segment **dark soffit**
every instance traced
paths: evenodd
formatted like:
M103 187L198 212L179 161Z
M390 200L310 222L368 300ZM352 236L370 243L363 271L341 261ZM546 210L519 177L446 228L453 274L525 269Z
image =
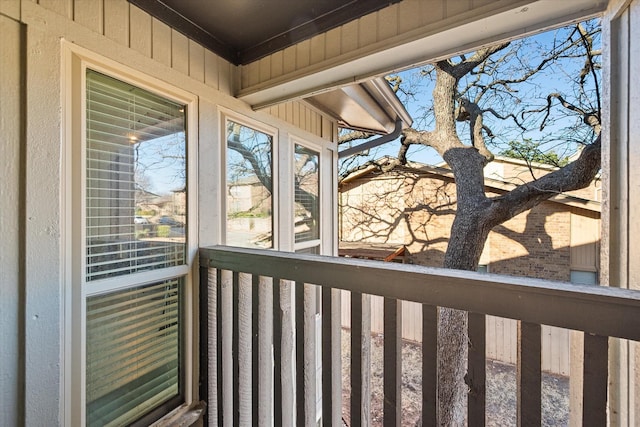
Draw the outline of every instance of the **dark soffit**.
M402 0L152 0L128 0L129 2L236 65L243 65L264 57L272 53L376 11Z

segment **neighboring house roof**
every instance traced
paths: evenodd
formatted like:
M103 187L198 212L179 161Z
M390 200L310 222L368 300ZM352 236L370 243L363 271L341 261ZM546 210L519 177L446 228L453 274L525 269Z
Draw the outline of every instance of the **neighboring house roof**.
M397 165L386 172L413 172L449 180L453 182L454 178L453 172L448 168L441 166L447 163L440 163L437 167L415 162L409 162L405 165ZM601 212L601 203L595 200L579 197L566 193L560 193L548 199L549 201L580 208L596 212ZM380 174L379 168L375 165L371 165L363 169L355 172L342 179L339 186L339 192L342 192L345 185L360 179L363 179L374 173ZM488 190L499 193L507 192L517 187L517 184L507 181L485 176L485 186ZM501 157L496 157L495 162L505 161L509 162L513 161L517 162L519 160ZM540 165L540 169L544 169L550 171L556 169L548 165ZM379 163L384 163L384 158L376 162ZM531 166L535 168L539 168L536 164ZM387 158L387 161L392 161L392 158Z

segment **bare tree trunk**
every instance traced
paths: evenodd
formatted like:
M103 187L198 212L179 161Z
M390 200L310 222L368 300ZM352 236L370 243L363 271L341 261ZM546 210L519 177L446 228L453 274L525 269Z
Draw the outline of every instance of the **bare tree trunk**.
M466 396L469 390L464 380L467 369L468 341L466 312L447 308L439 308L438 360L438 393L440 426L461 426L465 424L466 414ZM459 207L452 227L451 238L445 256L444 267L465 270L477 270L479 259L489 231L483 224L482 208L478 206L474 212L467 212Z
M453 224L443 266L447 268L473 271L477 270L480 257L490 229L489 220L491 202L485 197L483 168L488 160L473 147L449 149L444 156L455 176L457 199L456 214ZM466 397L468 390L464 380L467 369L468 348L467 313L449 308L440 308L439 315L438 358L438 393L440 426L461 426L465 424L466 414Z

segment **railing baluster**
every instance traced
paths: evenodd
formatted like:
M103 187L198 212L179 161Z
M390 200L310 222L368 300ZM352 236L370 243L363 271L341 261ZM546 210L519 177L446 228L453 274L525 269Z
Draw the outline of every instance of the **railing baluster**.
M437 348L438 314L437 307L431 305L423 304L422 307L422 416L422 427L433 426L435 427L438 423L437 394Z
M251 425L253 409L252 408L252 346L253 342L252 323L252 279L250 274L244 273L238 273L237 284L233 285L238 289L233 293L237 293L237 315L234 315L238 324L237 341L237 361L234 360L238 367L237 377L238 385L238 389L236 392L236 397L238 401L238 416L239 424L244 426Z
M209 365L211 362L209 355L209 348L212 344L210 333L210 322L211 324L209 293L210 286L209 275L209 267L206 265L200 267L199 272L199 321L199 358L200 362L199 371L199 398L209 404ZM205 424L212 422L211 415L204 419ZM208 411L212 413L215 411Z
M224 383L223 372L222 325L223 321L222 310L222 273L221 269L216 269L215 295L216 325L215 345L216 349L216 390L218 427L224 427L224 403L223 399Z
M281 371L281 396L282 426L293 426L295 421L295 349L294 312L293 289L294 283L288 280L280 279L280 303L281 337L280 361Z
M274 382L273 355L274 344L273 325L274 320L273 309L273 291L272 286L273 280L269 277L259 276L258 281L259 304L258 327L258 385L259 383L258 398L258 425L272 425L273 419L274 402L273 387Z
M317 311L316 286L299 282L296 291L296 317L296 339L302 338L302 347L298 351L298 362L303 366L298 365L298 410L303 412L298 412L298 425L302 426L315 425L316 423L318 393L316 389L317 382L316 343L316 315Z
M239 319L240 315L239 310L240 303L239 280L239 273L234 270L232 277L232 349L233 371L233 425L239 425L240 421L240 374L239 359L240 323Z
M471 427L481 427L485 426L485 422L486 368L486 317L484 314L472 313L468 313L468 334L469 338L467 383L470 388L468 396L468 425Z
M401 373L402 327L402 301L396 299L384 298L384 335L383 390L384 388L383 422L385 427L397 426L401 425L401 383L402 377Z
M518 426L541 426L541 325L520 321L518 324L518 353L517 376L517 410Z
M305 324L304 283L300 282L295 282L295 310L296 322L295 320L296 336L296 399L297 403L296 424L301 427L305 426L308 410L306 401L308 397L305 392L305 348L306 335Z
M350 411L351 419L351 426L371 425L370 412L370 400L371 392L370 388L371 338L371 297L367 294L352 292L351 297L351 405Z
M327 286L323 286L322 291L322 407L323 426L339 426L341 415L341 359L340 355L341 343L341 328L340 315L341 303L340 291L335 291L331 288Z
M588 426L599 426L606 425L606 421L608 372L608 337L605 337L584 333L584 367L583 390L583 425Z
M332 338L331 321L333 312L332 301L331 288L323 286L322 291L322 386L323 426L332 426L333 401L332 388L332 373L333 369L332 358Z
M259 312L260 300L259 295L260 277L257 275L252 275L251 300L252 305L251 316L252 327L251 325L252 341L251 347L252 355L252 399L252 425L257 426L259 419L259 388L260 384L259 379L259 323L260 319Z
M274 424L278 426L282 425L283 416L282 409L282 324L281 309L280 286L280 279L274 277L272 286L273 292L273 341L274 363Z

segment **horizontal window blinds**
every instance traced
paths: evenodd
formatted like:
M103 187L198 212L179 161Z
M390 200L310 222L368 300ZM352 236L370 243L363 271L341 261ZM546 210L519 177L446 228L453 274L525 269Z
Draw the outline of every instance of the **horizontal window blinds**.
M172 216L173 224L184 225L185 205L186 175L185 106L113 78L88 69L86 87L86 208L87 281L106 278L141 271L185 264L185 226L160 224L157 220L163 215ZM135 215L145 213L145 224L135 224Z
M294 194L295 206L295 243L312 241L320 238L319 223L319 209L320 205L319 198L319 153L297 144L295 146L295 182Z
M87 298L86 380L87 426L126 425L168 400L179 395L180 345L180 332L179 323L181 278Z

